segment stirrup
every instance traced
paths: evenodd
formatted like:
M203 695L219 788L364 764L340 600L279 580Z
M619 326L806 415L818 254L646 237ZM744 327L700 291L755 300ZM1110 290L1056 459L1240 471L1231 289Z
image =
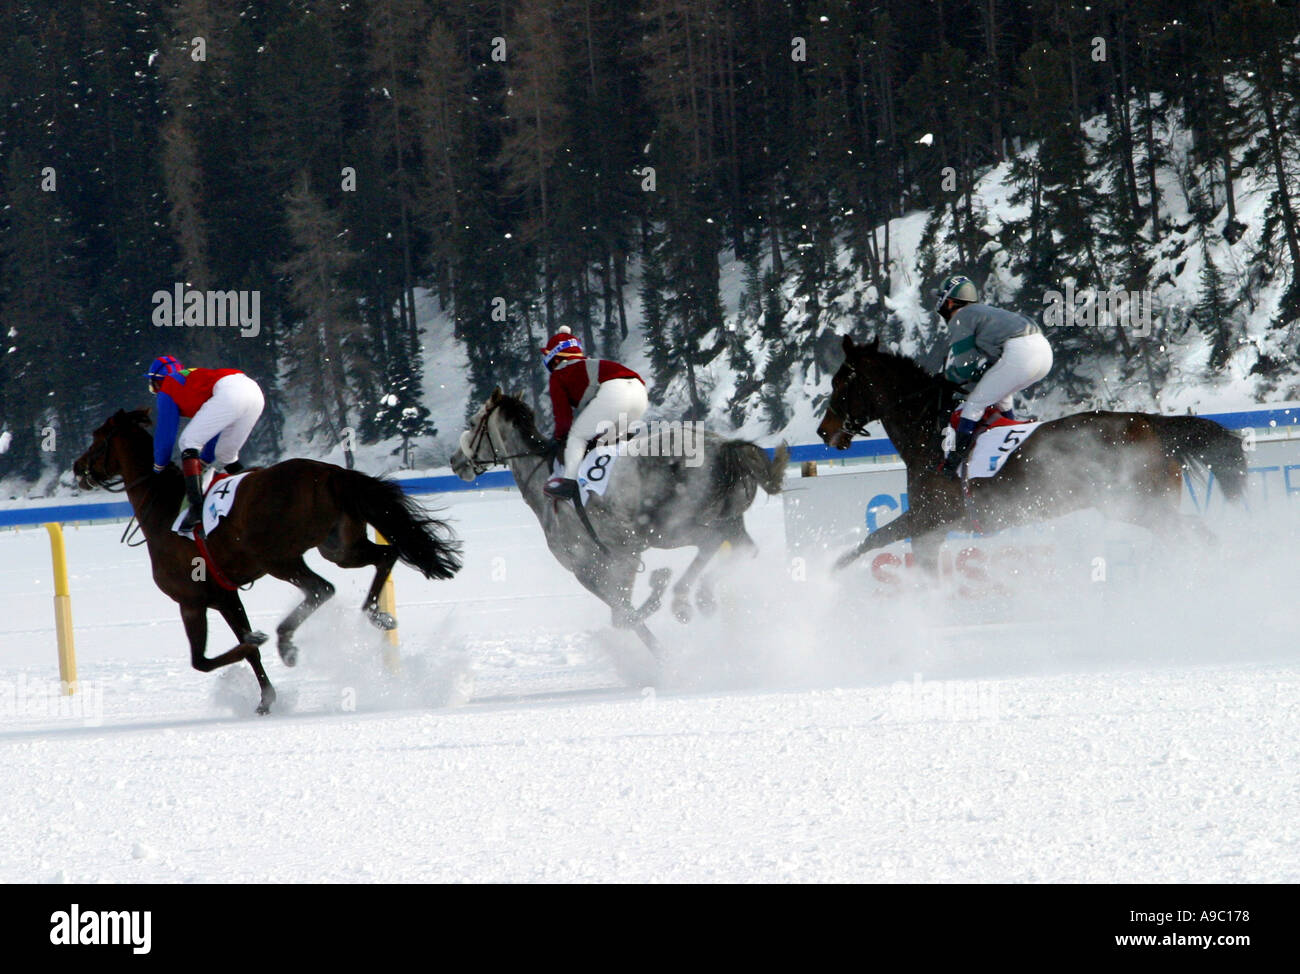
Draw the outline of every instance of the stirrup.
M940 473L952 480L958 482L962 481L961 468L968 461L969 457L958 456L954 450L946 455L939 469ZM956 462L950 462L951 459Z
M178 530L184 531L193 529L201 525L202 518L201 505L197 506L191 504L186 510L184 515L178 525Z
M543 489L544 494L549 497L562 500L576 500L579 493L576 480L559 477L552 477L547 482Z

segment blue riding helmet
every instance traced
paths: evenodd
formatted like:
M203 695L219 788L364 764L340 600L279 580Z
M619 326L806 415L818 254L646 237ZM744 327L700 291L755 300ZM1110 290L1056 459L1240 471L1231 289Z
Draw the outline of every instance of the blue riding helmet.
M173 356L164 355L153 360L146 377L150 382L162 380L169 376L178 375L183 372L183 365Z

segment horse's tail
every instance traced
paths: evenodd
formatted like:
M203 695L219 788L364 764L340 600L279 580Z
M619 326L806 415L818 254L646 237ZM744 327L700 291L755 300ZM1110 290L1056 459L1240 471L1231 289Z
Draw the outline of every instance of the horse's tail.
M430 578L449 579L461 569L461 546L446 523L433 517L394 481L372 477L358 471L340 469L331 483L335 502L348 515L371 525L395 548L400 559Z
M772 459L766 462L766 467L759 481L760 485L770 496L782 492L785 472L789 462L789 447L787 442L783 440L775 449Z
M764 449L746 440L735 439L724 441L720 447L721 454L716 485L718 495L722 498L728 498L736 486L745 481L757 484L768 494L773 495L781 491L785 468L788 462L788 447L784 442L775 452L775 456L770 459Z
M1154 416L1155 428L1165 453L1199 474L1213 474L1228 499L1235 500L1243 497L1247 476L1247 465L1242 440L1236 433L1209 419L1192 416Z

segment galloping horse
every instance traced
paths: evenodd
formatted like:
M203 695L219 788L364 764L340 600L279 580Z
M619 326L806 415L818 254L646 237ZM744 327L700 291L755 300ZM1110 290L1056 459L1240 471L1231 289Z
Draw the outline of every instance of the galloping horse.
M232 508L206 543L215 568L201 563L196 543L170 530L185 492L182 475L173 465L154 474L148 411L119 411L94 433L92 445L73 465L82 487L125 490L147 544L156 586L178 603L190 645L192 666L204 673L245 659L253 667L262 695L256 712L266 714L277 696L263 668L258 648L268 637L252 630L237 591L218 584L217 569L231 585L242 585L268 574L296 585L305 598L277 627L279 653L287 666L298 661L293 635L302 622L335 593L332 584L308 568L301 555L314 547L328 560L346 569L374 565L377 572L362 607L367 618L379 629L392 629L396 621L378 608L378 594L398 558L430 578L449 579L461 568L459 543L450 539L445 523L429 517L397 484L322 462L296 458L247 474L241 481ZM205 656L208 608L217 609L240 641L236 647L211 659ZM366 539L367 523L382 533L390 544L381 546Z
M454 472L468 482L494 464L508 464L523 497L541 523L551 552L584 586L610 607L614 626L633 629L656 657L660 647L644 621L658 609L671 572L662 567L651 574L651 594L640 607L632 607L631 595L643 550L696 546L699 553L674 586L673 611L683 623L691 616L688 598L691 585L725 541L750 550L756 546L745 530L743 517L760 487L769 494L779 493L789 452L783 444L770 460L763 449L748 441L727 439L683 425L677 452L688 450L703 461L694 467L684 457L671 455L676 437L661 431L662 442L621 455L612 466L605 496L592 495L586 505L591 531L583 525L572 502L555 503L541 492L552 461L548 443L537 431L531 409L518 397L504 395L498 387L475 415L450 463ZM696 596L701 608L710 608L709 598Z
M911 536L916 563L933 574L946 530L974 521L987 532L1095 507L1116 519L1145 527L1170 540L1205 527L1199 522L1179 515L1184 467L1212 472L1229 500L1243 496L1247 464L1240 437L1214 422L1200 417L1097 411L1075 414L1043 424L1007 459L997 476L958 483L937 472L942 459L939 433L947 421L952 385L903 357L880 349L878 339L858 346L846 335L842 341L846 359L832 379L832 394L817 433L826 444L842 451L871 421L880 420L907 467L909 510L872 534L836 561L841 569L866 552Z

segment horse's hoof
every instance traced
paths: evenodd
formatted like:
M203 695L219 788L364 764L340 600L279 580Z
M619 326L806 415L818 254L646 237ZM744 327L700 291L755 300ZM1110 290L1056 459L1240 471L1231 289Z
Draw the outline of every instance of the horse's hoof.
M278 645L279 654L283 662L287 666L292 667L296 665L298 658L298 649L294 644L282 640Z
M388 613L381 611L368 612L368 617L372 624L381 630L386 631L390 631L397 628L397 622L394 616Z
M686 624L691 621L693 613L688 599L682 595L678 595L673 598L672 609L673 613L678 622Z
M701 582L696 591L695 602L698 609L707 616L713 615L716 611L717 607L717 601L712 586L705 582Z
M241 640L241 645L256 646L262 646L269 638L267 634L260 631L250 631L243 636Z
M261 716L269 715L271 711L271 705L277 700L277 695L273 687L268 684L262 694L256 713Z

